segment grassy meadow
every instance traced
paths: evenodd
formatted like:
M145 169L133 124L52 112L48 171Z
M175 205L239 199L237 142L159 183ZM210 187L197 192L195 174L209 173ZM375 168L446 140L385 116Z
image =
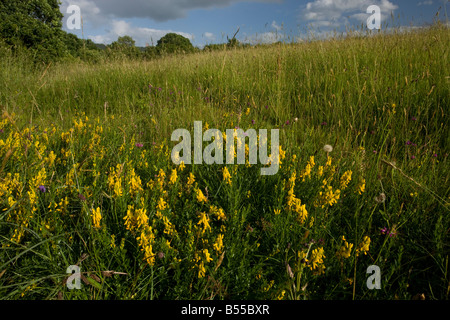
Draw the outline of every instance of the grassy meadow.
M450 34L447 28L438 25L417 31L331 39L171 56L146 62L119 60L90 63L71 61L36 66L28 63L28 56L1 49L0 72L0 253L0 298L5 299L280 299L284 300L361 299L448 299L450 290L449 259L449 117ZM171 158L173 130L184 127L193 134L194 121L201 121L204 129L280 129L280 169L276 175L261 176L260 165L174 165ZM81 289L68 290L66 269L77 264L82 272ZM370 290L366 284L370 264L380 267L382 288Z

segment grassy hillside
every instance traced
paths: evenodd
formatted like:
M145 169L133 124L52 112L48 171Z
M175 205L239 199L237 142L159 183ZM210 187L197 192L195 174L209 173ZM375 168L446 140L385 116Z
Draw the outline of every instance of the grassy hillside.
M112 61L100 64L68 63L33 66L25 54L13 56L8 49L0 49L0 103L4 115L0 124L0 246L0 296L6 299L238 299L408 299L423 293L427 299L448 299L449 217L449 64L450 32L440 25L414 32L257 47L169 57L148 62ZM203 129L280 129L280 168L275 176L260 176L261 165L174 165L171 160L173 130L186 127L193 135L194 121L202 121ZM66 288L67 268L78 263L84 276L81 291ZM377 264L381 271L381 290L368 290L366 283L368 266ZM332 152L324 152L323 146L332 145Z

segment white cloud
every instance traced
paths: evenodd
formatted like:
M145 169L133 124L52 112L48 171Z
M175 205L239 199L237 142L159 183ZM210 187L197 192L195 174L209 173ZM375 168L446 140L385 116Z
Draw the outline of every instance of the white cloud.
M432 5L433 3L433 1L431 0L425 0L427 1L420 2L417 4L418 6L427 5Z
M399 7L388 0L316 0L307 3L302 12L301 19L313 25L313 27L323 27L336 28L347 25L352 20L356 20L360 22L366 21L369 16L366 12L368 7L371 5L375 5L380 6L382 18L389 16L392 11L396 10Z
M216 39L214 34L210 32L205 32L203 35L204 38L209 41L214 41Z
M273 28L277 31L281 31L283 28L283 26L281 26L277 25L276 21L273 21L271 25L272 27Z

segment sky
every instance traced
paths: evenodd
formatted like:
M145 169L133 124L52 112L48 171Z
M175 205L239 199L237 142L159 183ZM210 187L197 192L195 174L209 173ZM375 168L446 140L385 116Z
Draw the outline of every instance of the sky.
M156 45L157 41L167 33L174 32L190 39L194 46L201 48L207 44L227 42L227 36L231 38L238 29L237 39L241 42L254 44L259 43L272 43L278 41L302 41L312 36L323 37L334 32L343 33L347 30L367 28L367 19L371 14L367 14L367 8L372 5L377 5L381 10L381 18L382 28L396 27L405 28L415 28L425 26L433 22L440 7L439 20L446 22L446 10L450 15L450 0L245 0L81 0L62 0L60 10L65 16L63 21L65 30L85 39L90 39L97 43L110 44L121 36L129 35L135 40L137 46ZM71 5L79 6L82 18L82 29L69 30L68 25L72 12L67 13L67 8Z

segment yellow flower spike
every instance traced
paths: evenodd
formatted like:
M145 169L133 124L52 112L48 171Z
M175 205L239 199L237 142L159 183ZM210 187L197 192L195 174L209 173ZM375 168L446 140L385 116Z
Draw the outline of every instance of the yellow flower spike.
M177 170L175 169L173 169L170 176L169 180L169 184L175 184L177 180L178 176L177 175Z
M203 192L199 189L197 189L197 201L201 203L203 202L207 202L207 198L204 196Z
M96 208L98 209L92 209L92 214L93 224L94 228L98 229L102 228L101 227L100 223L102 218L100 207Z
M223 169L222 167L223 181L227 182L226 183L226 184L231 185L232 183L231 176L227 168L228 167L224 167Z
M351 180L352 176L352 171L350 170L345 172L344 173L340 180L340 189L342 190L346 189Z

